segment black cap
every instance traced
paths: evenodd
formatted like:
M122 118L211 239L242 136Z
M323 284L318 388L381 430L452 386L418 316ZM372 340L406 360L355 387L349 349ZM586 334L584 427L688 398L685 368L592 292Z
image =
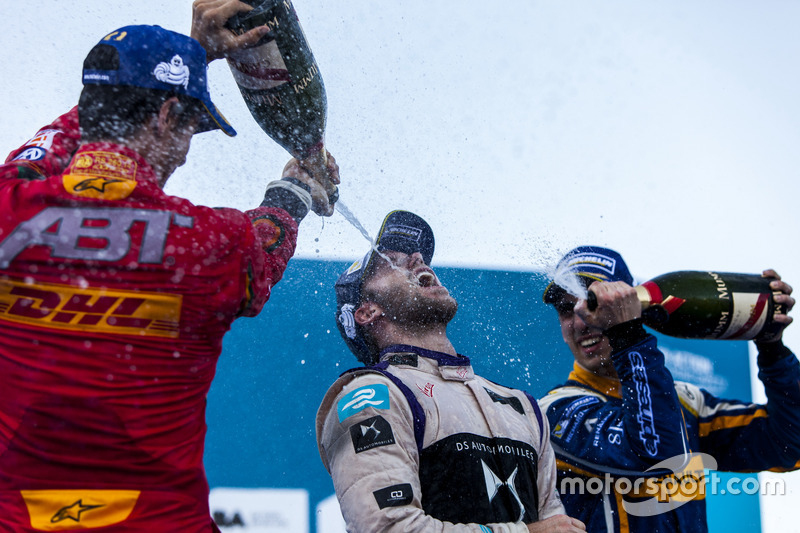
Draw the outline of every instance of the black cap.
M339 331L350 349L359 361L368 365L376 363L377 354L372 353L365 342L361 328L355 321L354 314L361 302L361 289L366 275L377 252L388 250L411 254L419 252L426 264L430 264L434 251L434 235L428 223L416 214L407 211L397 210L389 213L385 218L375 240L376 244L363 258L355 262L340 276L335 285L337 301L336 321Z

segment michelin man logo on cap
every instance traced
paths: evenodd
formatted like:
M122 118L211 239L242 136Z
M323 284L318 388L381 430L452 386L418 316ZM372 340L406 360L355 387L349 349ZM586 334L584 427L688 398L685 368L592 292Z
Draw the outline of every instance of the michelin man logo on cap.
M185 95L200 101L205 110L196 129L195 133L220 129L231 137L237 133L211 101L207 81L207 53L198 41L188 36L167 30L159 26L147 25L130 25L115 30L105 35L90 52L84 63L83 76L83 85L111 85L137 87ZM110 49L114 50L115 61L111 61Z
M157 65L153 72L154 76L160 81L173 85L181 85L187 89L190 76L189 66L185 65L180 55L176 54L169 62L162 62Z

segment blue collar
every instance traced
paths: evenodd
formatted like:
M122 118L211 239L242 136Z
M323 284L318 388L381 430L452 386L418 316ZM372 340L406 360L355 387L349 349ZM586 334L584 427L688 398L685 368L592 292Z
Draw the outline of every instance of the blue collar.
M384 348L380 353L379 357L381 360L386 353L413 353L419 356L437 361L439 367L454 366L470 366L470 361L468 357L460 355L454 356L445 353L429 350L419 347L401 344L396 344Z

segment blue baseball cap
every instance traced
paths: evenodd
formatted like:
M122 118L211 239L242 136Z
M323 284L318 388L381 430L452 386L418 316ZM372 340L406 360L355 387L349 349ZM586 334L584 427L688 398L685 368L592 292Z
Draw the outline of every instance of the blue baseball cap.
M364 339L362 329L355 321L354 313L361 303L361 289L376 255L387 250L411 254L419 252L426 264L430 265L433 256L435 244L433 232L425 220L415 214L408 211L397 210L389 213L384 219L375 242L375 247L362 258L351 265L339 278L335 284L337 302L336 321L339 330L346 343L358 360L367 365L377 363L377 354L372 353Z
M107 70L83 68L83 85L120 85L167 91L192 97L202 102L207 112L201 119L197 132L220 129L231 137L237 133L212 102L207 85L207 72L206 51L195 39L157 26L135 25L121 28L110 33L101 39L98 45L109 45L117 51L116 68Z
M561 295L565 292L564 288L558 285L558 280L563 280L565 276L576 276L588 287L593 281L602 281L606 282L621 281L633 286L634 280L625 262L619 253L611 249L595 246L579 246L568 252L557 264L553 280L547 287L543 294L544 302L550 304L555 303Z

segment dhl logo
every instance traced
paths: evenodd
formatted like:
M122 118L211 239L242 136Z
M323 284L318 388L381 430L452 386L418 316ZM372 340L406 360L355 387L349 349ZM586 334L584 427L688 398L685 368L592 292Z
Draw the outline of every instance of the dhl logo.
M178 328L182 302L182 297L178 295L99 289L95 288L83 289L67 285L38 283L32 284L10 280L0 280L0 320L65 330L103 332L107 333L177 338L179 333Z

